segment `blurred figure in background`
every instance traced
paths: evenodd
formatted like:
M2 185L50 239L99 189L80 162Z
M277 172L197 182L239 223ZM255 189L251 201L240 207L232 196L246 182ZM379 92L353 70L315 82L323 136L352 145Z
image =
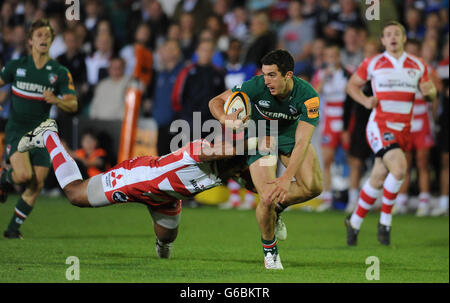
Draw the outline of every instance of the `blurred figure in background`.
M449 127L450 129L449 120L449 43L449 37L447 33L446 41L442 49L442 58L438 65L437 70L438 75L442 81L443 86L441 91L440 102L440 108L441 106L440 114L438 119L439 127L438 139L441 156L440 185L440 195L438 207L431 211L431 216L438 216L448 214L449 204Z
M364 58L362 47L359 40L359 28L352 26L348 26L345 31L343 37L344 42L344 46L341 50L340 55L341 53L341 62L343 66L347 71L351 73L355 72L363 60Z
M27 54L27 50L26 46L27 36L25 27L22 25L15 25L12 29L10 38L11 38L10 44L5 49L2 55L4 62L8 62L8 61L21 58Z
M182 0L177 3L173 16L173 19L176 21L180 20L182 15L185 13L190 13L193 17L193 32L198 33L204 26L206 20L208 16L212 15L212 4L210 0Z
M372 151L367 143L365 130L371 111L359 103L355 101L347 94L346 100L344 104L343 125L342 141L349 146L347 157L347 161L350 169L349 178L349 184L348 201L345 213L352 213L355 209L357 205L359 196L361 179L364 171L365 162L373 155ZM368 40L364 46L364 58L369 58L380 52L380 44L375 40ZM370 83L366 83L362 90L366 96L373 96L372 88Z
M89 101L92 98L95 87L103 78L107 77L107 70L110 64L110 61L113 56L113 39L112 35L105 33L97 35L95 42L95 47L96 51L90 56L86 58L85 62L87 70L87 78L89 86L89 91L86 97ZM89 107L85 107L86 111Z
M151 34L150 27L145 23L141 23L137 28L134 37L134 43L126 46L120 51L120 55L124 60L126 64L125 71L125 75L140 80L144 88L150 83L152 77L153 59L153 55L151 51L147 46L151 38Z
M99 147L99 141L97 136L92 129L88 129L83 132L81 138L81 148L70 154L77 162L80 167L80 172L86 172L88 176L83 176L83 178L89 178L99 174L107 170L110 166L107 162L107 154L104 149Z
M257 73L257 68L255 64L242 65L241 61L242 47L242 42L234 37L230 42L227 54L225 84L226 89L231 89L235 86L240 84L252 78ZM226 202L219 205L219 209L226 209L237 208L242 210L254 208L255 206L255 197L253 193L247 190L246 191L243 202L240 195L241 186L237 182L232 179L229 179L227 185L230 194L229 198Z
M422 24L422 19L420 10L412 6L411 6L407 8L405 20L405 25L407 37L409 39L413 39L422 40L424 37L425 33L425 29L423 25Z
M124 113L125 93L130 81L130 77L124 74L125 64L124 60L120 57L116 57L111 60L109 68L109 77L99 82L95 89L94 97L91 103L89 118L93 119L106 120L122 120Z
M413 153L415 151L415 162L418 174L419 196L419 203L416 214L418 216L425 216L429 214L430 206L430 186L429 157L430 149L434 146L433 123L431 116L431 103L425 101L421 93L418 91L415 97L415 101L413 107L413 114L411 126L412 140L412 150L405 153L408 161L408 169L412 169ZM436 42L428 40L421 45L417 40L410 40L405 47L405 51L411 54L422 58L427 65L430 78L438 89L441 86L438 79L432 63L435 61L437 46ZM393 212L396 214L405 214L408 210L408 194L410 182L410 174L407 173L394 206ZM431 102L436 103L438 99L436 98Z
M257 65L259 68L261 65L261 59L268 53L276 48L277 42L277 37L275 33L270 29L270 22L268 17L266 13L262 12L258 12L253 14L251 18L251 24L250 28L251 32L251 36L245 56L244 63L248 64L252 63Z
M301 15L302 5L300 1L296 0L289 3L288 14L289 14L289 18L279 30L279 35L278 48L285 49L293 55L295 62L304 60L310 56L311 52L312 43L315 37L313 22L304 20Z
M193 14L185 12L186 13L182 13L179 19L180 39L180 45L182 50L183 56L186 60L190 59L194 53L197 45L197 39L196 34L194 28L194 22L195 22Z
M349 146L343 146L343 142L341 142L341 138L343 127L343 107L346 96L345 88L350 75L342 66L340 62L340 51L338 45L331 44L325 47L324 54L325 67L317 71L312 80L312 84L320 96L322 106L322 113L323 121L321 126L322 130L322 140L321 145L324 164L323 169L323 187L322 198L323 202L316 210L320 212L332 208L332 193L331 168L336 153L336 149L340 146L347 150Z
M216 67L212 64L212 60L215 45L212 40L204 40L199 43L196 52L198 58L197 62L189 65L182 70L179 74L176 81L175 86L172 92L172 106L179 118L187 122L190 127L190 133L183 134L188 141L206 137L209 133L202 132L202 134L193 132L194 128L193 112L201 112L201 121L194 121L201 124L202 122L213 118L209 110L208 104L210 99L219 94L225 90L224 77L224 71Z
M167 40L158 50L160 61L160 68L157 72L156 81L156 85L153 97L152 114L158 126L158 138L157 147L158 155L163 155L171 153L170 144L173 135L170 131L170 125L175 118L175 114L171 105L171 95L178 75L184 67L184 63L179 44L177 40Z
M236 6L232 11L232 12L224 17L224 21L228 28L228 32L231 38L236 38L243 42L247 40L249 33L249 29L247 23L248 13L244 6Z

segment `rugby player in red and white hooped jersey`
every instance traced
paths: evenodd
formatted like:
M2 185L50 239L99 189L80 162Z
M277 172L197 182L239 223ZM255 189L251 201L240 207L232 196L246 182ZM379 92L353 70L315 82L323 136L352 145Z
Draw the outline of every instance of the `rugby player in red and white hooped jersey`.
M432 104L424 100L420 91L417 91L413 108L413 116L411 126L412 151L406 153L408 168L411 167L413 159L413 150L416 156L415 159L418 171L419 199L419 204L416 213L417 216L425 216L429 214L430 206L430 174L428 166L429 162L429 154L430 148L434 146L433 124L433 120L431 116L431 109L436 110L438 103L438 98L434 99ZM404 49L408 53L422 58L427 66L430 78L438 89L441 87L441 82L433 66L437 53L437 43L433 40L426 40L421 45L419 41L415 40L408 40ZM409 183L409 172L406 175L393 209L393 214L402 214L407 212L408 193Z
M340 144L345 150L349 149L341 139L343 130L343 122L344 104L346 97L346 93L345 88L350 75L340 63L340 50L338 45L330 44L325 47L324 54L325 67L318 70L314 75L311 83L319 94L323 105L322 113L324 117L324 121L321 125L321 139L322 155L324 164L323 171L323 191L321 195L323 202L316 210L320 212L326 211L332 207L331 165L333 163L336 151Z
M148 208L153 220L156 239L156 253L161 258L169 258L172 244L176 238L181 214L181 200L189 198L200 192L219 185L233 176L237 176L246 181L243 185L254 191L246 164L246 156L236 157L236 146L225 142L213 146L207 140L196 140L169 154L161 157L151 156L138 157L121 162L106 172L84 180L76 163L65 149L58 136L56 123L53 119L48 119L32 131L23 136L18 145L18 152L25 152L37 147L46 148L51 158L55 175L61 187L69 200L73 205L81 207L100 207L120 203L135 202L145 204ZM245 143L246 149L252 149L251 143ZM266 147L261 146L260 150L269 151ZM249 138L247 142L256 139Z
M412 115L412 109L416 92L419 88L426 101L433 100L436 96L436 89L428 76L428 69L422 60L403 51L407 39L405 29L399 22L390 21L383 28L381 41L386 51L365 60L350 79L347 86L347 92L357 102L372 110L366 129L367 140L375 155L375 160L370 177L361 190L357 208L352 215L346 218L345 222L347 229L347 245L357 245L357 236L364 218L382 191L382 207L378 229L378 241L384 245L389 245L392 219L391 211L397 195L403 182L407 169L407 162L404 151L410 150L410 131ZM368 97L363 94L361 87L370 79L375 96Z

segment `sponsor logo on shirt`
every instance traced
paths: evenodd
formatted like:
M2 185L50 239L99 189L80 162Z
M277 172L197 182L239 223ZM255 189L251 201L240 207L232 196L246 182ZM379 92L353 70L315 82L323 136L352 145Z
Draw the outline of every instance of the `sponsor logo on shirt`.
M394 136L393 134L389 132L385 132L383 135L383 139L386 141L393 141L395 137Z
M263 116L263 118L271 120L274 119L296 120L301 116L299 115L289 115L284 113L276 112L270 112L262 109L257 105L255 103L255 107L259 113Z
M19 77L25 77L26 75L26 69L22 68L18 68L16 71L16 76Z
M311 119L317 118L319 115L319 110L320 102L318 97L314 97L304 102L305 106L307 110L307 117Z
M19 89L24 90L30 92L34 92L43 93L45 89L46 90L49 90L53 92L55 90L51 87L49 87L39 84L26 82L20 81L16 81L16 87Z
M258 103L258 105L265 108L269 108L270 106L270 101L266 100L259 100Z
M199 185L197 181L193 179L194 180L190 180L190 182L193 186L195 190L195 192L199 192L204 190L204 186L203 185Z
M129 201L127 195L120 191L116 191L112 194L112 198L115 202L122 203Z
M296 108L294 106L290 105L289 106L289 111L290 111L292 115L296 115L298 112Z

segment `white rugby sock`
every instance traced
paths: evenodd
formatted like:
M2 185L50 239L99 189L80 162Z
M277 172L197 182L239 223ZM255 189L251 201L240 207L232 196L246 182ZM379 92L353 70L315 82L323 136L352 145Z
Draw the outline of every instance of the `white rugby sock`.
M439 201L439 207L443 209L448 209L449 205L449 196L447 195L441 195Z
M46 148L52 160L54 172L56 177L59 184L62 189L68 184L76 180L82 180L82 176L78 167L76 163L73 159L67 152L63 146L61 142L57 133L52 131L46 131L43 135Z
M399 180L395 179L393 175L390 172L384 181L383 188L382 207L380 217L380 223L387 226L391 226L392 220L392 208L397 197L397 195L404 180Z
M361 190L358 201L358 205L351 217L350 220L352 227L359 230L366 215L370 210L377 199L381 189L376 189L370 185L370 179L368 179Z
M408 195L403 193L402 193L398 194L398 195L395 203L399 205L402 205L403 206L407 204L408 199Z
M430 197L430 193L426 192L421 192L419 195L419 203L423 205L429 205Z

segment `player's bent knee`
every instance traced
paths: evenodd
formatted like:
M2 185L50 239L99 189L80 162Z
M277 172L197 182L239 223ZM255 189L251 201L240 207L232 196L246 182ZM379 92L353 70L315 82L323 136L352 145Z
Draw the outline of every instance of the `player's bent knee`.
M32 180L33 177L32 172L25 171L23 172L14 172L14 181L19 184L26 183Z
M400 169L395 169L390 172L395 179L398 180L403 180L405 178L406 174L406 170Z

